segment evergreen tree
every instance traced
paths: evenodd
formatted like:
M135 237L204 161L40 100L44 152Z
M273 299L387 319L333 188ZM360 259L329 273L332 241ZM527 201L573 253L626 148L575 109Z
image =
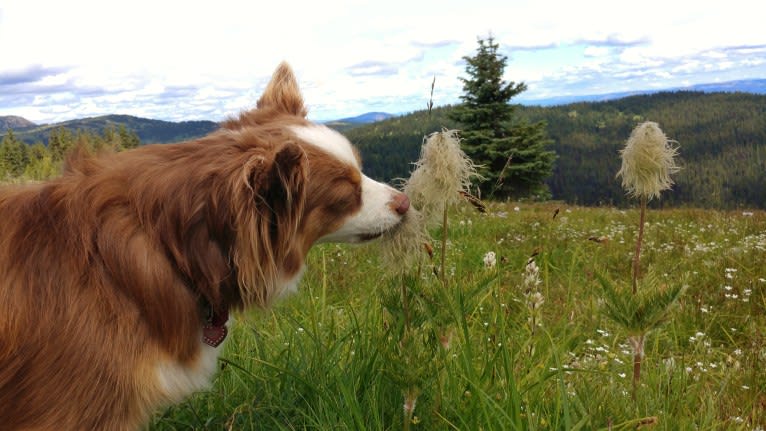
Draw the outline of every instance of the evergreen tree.
M140 140L137 134L133 131L128 129L124 124L120 124L118 130L118 134L120 138L122 149L130 149L138 147L140 143Z
M106 147L116 151L122 150L122 141L120 135L112 124L108 124L103 130L103 140Z
M46 157L50 157L50 154L47 148L43 143L39 141L28 147L28 152L29 162L32 163L41 160Z
M74 143L72 133L69 129L62 127L58 127L58 128L51 130L48 142L48 149L51 155L53 161L60 161L64 159L69 150L73 147Z
M491 36L486 40L480 39L477 54L472 57L464 57L468 78L462 78L464 94L461 98L463 103L455 108L450 117L462 126L462 143L465 151L475 163L484 166L479 172L486 179L480 186L483 194L492 197L506 197L549 196L544 180L551 175L556 154L544 148L553 142L547 138L543 121L533 124L514 121L515 107L510 104L511 99L527 89L525 83L505 82L502 78L508 57L498 53L498 45Z
M8 177L17 177L21 175L29 162L27 145L18 140L10 129L7 134L3 137L2 143L0 143L0 164L2 167L2 175Z

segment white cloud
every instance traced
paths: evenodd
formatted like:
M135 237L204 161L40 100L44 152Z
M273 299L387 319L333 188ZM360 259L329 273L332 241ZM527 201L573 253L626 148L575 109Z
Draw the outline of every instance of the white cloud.
M707 0L691 9L682 2L647 0L627 8L619 3L596 0L539 2L535 0L446 0L438 3L395 0L374 3L355 0L298 1L265 3L240 0L205 2L141 0L119 3L84 0L5 0L0 7L0 115L19 114L37 122L116 112L144 113L162 119L218 119L253 105L275 65L288 59L296 70L314 118L323 119L357 114L373 107L398 113L424 107L429 95L431 79L436 76L435 102L455 103L462 90L458 77L466 75L460 59L475 52L477 38L492 34L504 48L510 47L506 79L530 83L529 95L553 95L602 90L623 91L620 85L634 87L639 76L647 85L658 86L737 76L766 76L766 37L760 17L747 0L729 0L725 5ZM29 82L10 83L12 77L28 78Z

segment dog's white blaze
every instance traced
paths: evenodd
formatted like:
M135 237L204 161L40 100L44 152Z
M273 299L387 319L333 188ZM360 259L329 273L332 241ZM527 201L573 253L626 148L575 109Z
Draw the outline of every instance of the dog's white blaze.
M173 403L178 402L193 393L207 388L211 385L212 377L216 370L217 359L219 351L223 349L223 344L216 348L206 345L200 341L201 349L199 358L191 366L187 366L171 361L163 362L158 365L157 370L157 376L161 391L167 398L169 402Z
M329 153L359 169L361 168L350 143L344 136L336 131L325 126L317 125L312 126L294 126L290 128L301 140L321 148Z

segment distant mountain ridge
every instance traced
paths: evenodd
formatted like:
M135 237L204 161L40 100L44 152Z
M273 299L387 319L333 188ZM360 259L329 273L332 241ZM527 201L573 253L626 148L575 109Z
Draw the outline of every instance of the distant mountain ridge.
M750 80L738 80L716 83L708 83L682 87L676 87L651 90L640 90L599 94L585 95L559 96L555 97L536 99L526 99L520 96L518 100L522 105L541 106L554 106L580 102L600 102L614 100L637 95L645 95L663 92L686 91L695 91L708 93L721 92L739 92L757 94L766 94L766 79L752 79Z
M122 125L136 133L143 144L154 143L166 143L182 141L203 136L219 128L219 124L211 121L193 121L173 122L149 119L127 115L106 115L41 125L37 125L20 117L0 117L0 125L6 124L7 118L19 118L25 122L16 122L17 126L10 126L0 129L0 136L4 135L6 130L10 127L17 138L29 144L40 142L46 143L52 130L63 127L73 131L82 130L100 133L107 127L118 127ZM28 124L23 127L17 127L24 124Z
M394 114L379 112L369 112L353 117L349 117L336 120L333 120L323 123L327 126L335 129L339 131L345 131L361 125L364 125L386 120L397 116Z
M383 112L370 112L353 117L351 117L340 119L334 121L340 122L357 123L364 124L376 122L385 120L394 117L395 115Z
M47 143L51 131L60 127L64 127L73 131L82 130L101 133L106 127L123 125L136 133L143 144L176 142L201 137L217 129L220 124L210 121L190 121L174 122L150 119L126 115L109 115L71 120L55 123L38 125L22 117L16 116L0 116L0 138L5 135L7 130L11 129L17 138L30 144L37 142ZM345 130L358 126L388 119L395 115L381 112L371 112L356 116L323 123L338 130Z

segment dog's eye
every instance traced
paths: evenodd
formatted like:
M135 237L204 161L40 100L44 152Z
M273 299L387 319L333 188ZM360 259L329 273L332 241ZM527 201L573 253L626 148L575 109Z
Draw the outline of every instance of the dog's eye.
M325 201L325 204L329 210L336 212L342 212L351 211L361 205L361 184L353 182L345 178L338 178L332 182L329 195Z

